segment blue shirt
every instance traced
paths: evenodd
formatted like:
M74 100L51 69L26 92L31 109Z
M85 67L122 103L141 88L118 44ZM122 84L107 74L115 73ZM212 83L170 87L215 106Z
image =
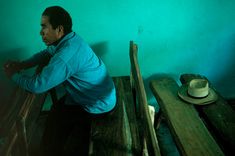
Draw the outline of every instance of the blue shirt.
M43 68L42 72L36 75L32 76L24 75L20 73L14 74L12 78L19 86L31 92L38 93L45 92L54 87L60 84L64 84L67 95L66 99L65 104L70 105L79 105L85 110L90 113L94 113L95 114L107 112L113 109L116 103L116 93L113 81L109 75L103 62L97 57L88 44L83 41L82 38L73 32L71 32L64 37L56 46L50 46L46 49L36 54L25 62L33 61L39 63L42 56L49 53L52 57L48 65Z

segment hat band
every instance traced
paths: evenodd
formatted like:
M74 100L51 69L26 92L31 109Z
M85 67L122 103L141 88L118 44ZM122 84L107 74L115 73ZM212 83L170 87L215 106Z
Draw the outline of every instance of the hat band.
M192 98L197 99L202 99L208 97L209 93L206 95L201 97L197 97L190 95L187 91L187 95Z

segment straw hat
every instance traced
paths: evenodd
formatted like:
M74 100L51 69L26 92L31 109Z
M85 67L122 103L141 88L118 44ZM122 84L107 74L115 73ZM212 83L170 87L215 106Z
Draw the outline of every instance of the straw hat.
M214 90L210 88L209 87L208 81L206 79L202 79L202 78L200 79L194 79L189 82L189 84L185 84L181 86L178 92L179 97L185 101L190 103L200 105L204 105L209 104L216 101L218 97Z

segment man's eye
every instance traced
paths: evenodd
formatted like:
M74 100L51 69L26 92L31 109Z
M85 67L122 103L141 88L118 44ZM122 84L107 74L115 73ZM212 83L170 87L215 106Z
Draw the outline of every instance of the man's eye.
M44 29L47 27L45 25L41 25L41 28Z

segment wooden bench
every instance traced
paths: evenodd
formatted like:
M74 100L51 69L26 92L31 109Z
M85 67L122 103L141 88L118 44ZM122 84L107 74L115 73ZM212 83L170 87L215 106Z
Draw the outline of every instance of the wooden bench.
M122 77L115 77L113 78L115 85L117 93L117 106L114 112L108 116L103 117L92 121L90 148L89 155L96 155L101 156L105 155L109 156L130 155L140 155L141 151L139 133L136 118L136 114L134 108L134 101L131 88L130 81L130 76L124 76Z
M209 105L199 106L195 106L191 104L185 102L180 99L177 94L179 87L175 80L169 77L162 77L151 81L150 86L152 90L154 95L160 106L162 114L165 118L168 124L179 151L183 155L187 155L191 156L196 155L203 155L210 156L229 154L227 150L222 146L220 141L221 139L226 142L226 146L234 147L234 126L235 114L233 110L226 103L220 95L219 98L215 103ZM192 78L196 78L201 76L196 75L186 74L181 76L180 80L184 83L188 83ZM218 141L217 133L220 135L220 139Z
M130 82L130 76L121 76L119 77L113 77L114 82L117 90L117 107L113 113L108 116L104 118L100 118L93 120L91 129L90 148L89 155L101 155L99 156L108 155L112 156L127 155L140 155L143 151L140 139L140 133L137 122L134 101L134 97L132 93L132 88ZM25 156L29 155L28 147L29 141L36 126L34 125L35 117L38 117L45 99L45 95L38 95L32 94L21 89L17 88L12 96L16 98L10 99L11 108L9 108L8 113L5 113L1 119L1 129L0 133L4 143L0 147L0 156L16 155ZM54 89L49 93L51 93L52 101L56 102L57 100L56 93Z
M160 150L158 144L156 136L150 116L144 87L137 60L137 45L131 41L130 46L131 76L126 76L112 77L116 88L117 98L117 107L114 112L107 116L93 120L91 127L90 143L89 148L89 155L101 156L108 155L106 156L133 155L143 155L160 156ZM53 90L53 101L57 101L56 94Z
M89 155L107 156L132 155L141 155L160 156L160 150L158 146L158 142L156 136L150 116L144 87L137 60L137 45L130 41L130 50L131 72L131 76L125 76L113 77L114 82L117 92L117 107L114 112L104 117L96 119L92 121L91 130L89 151ZM12 133L8 135L8 139L1 150L1 156L9 155L15 149L15 145L19 147L22 151L20 154L26 156L28 155L28 142L31 132L24 120L29 118L29 112L41 111L41 106L45 99L45 95L37 95L31 94L22 90L20 90L15 93L16 98L13 103L21 103L16 106L21 110L17 112L17 117L5 117L7 118L5 123L11 120L12 124L8 123L12 129ZM51 98L54 105L58 101L56 90L55 88L50 91ZM35 111L31 106L33 105L37 107ZM13 108L9 112L15 111L17 109ZM38 113L31 113L36 115L37 117ZM21 142L19 145L17 139ZM16 125L18 126L11 126Z
M143 133L142 136L143 144L143 148L147 151L148 155L154 156L158 156L161 155L160 150L158 143L158 141L154 130L153 123L155 121L152 121L150 115L149 110L149 106L147 102L147 98L141 73L140 70L138 62L137 54L138 50L137 44L136 44L132 41L130 41L130 54L131 70L131 74L132 88L135 95L136 103L136 108L139 120L139 122L141 125Z
M140 72L137 59L137 46L132 40L130 43L130 52L131 72L130 76L115 77L113 78L117 92L117 108L115 112L109 116L104 118L98 119L92 122L91 137L90 151L90 155L99 155L101 156L106 155L110 156L129 155L143 155L160 156L160 151L157 140L151 120L147 103L146 95L144 87L142 78Z
M19 88L16 88L8 102L6 106L2 105L1 111L0 126L0 137L1 141L0 150L0 155L2 156L15 155L24 156L28 156L28 144L34 130L34 125L37 118L40 112L42 106L45 100L46 94L40 94L36 95L28 92Z
M228 154L234 153L235 149L235 112L232 108L221 95L217 92L217 94L219 97L217 101L213 104L199 107L197 107L197 109L211 131L224 151ZM185 74L181 75L180 79L183 84L188 83L193 79L196 78L205 78L206 80L206 77L200 75L190 74ZM213 87L211 84L209 86Z
M137 112L137 102L135 95L136 92L131 84L130 76L121 76L117 77L113 77L117 95L117 105L115 111L108 115L104 117L98 118L92 121L91 130L89 150L89 155L101 156L105 155L109 156L130 155L160 155L158 143L154 132L151 136L149 131L147 132L150 128L153 132L153 126L151 123L150 116L148 110L143 113L141 102L139 102L138 106L142 108L139 110L139 114L141 114L141 117L136 116ZM53 97L54 101L58 101L56 97ZM55 91L53 91L53 96L56 96ZM147 120L149 125L147 125L146 120ZM147 118L145 115L148 115L148 120ZM144 147L146 143L147 147Z

